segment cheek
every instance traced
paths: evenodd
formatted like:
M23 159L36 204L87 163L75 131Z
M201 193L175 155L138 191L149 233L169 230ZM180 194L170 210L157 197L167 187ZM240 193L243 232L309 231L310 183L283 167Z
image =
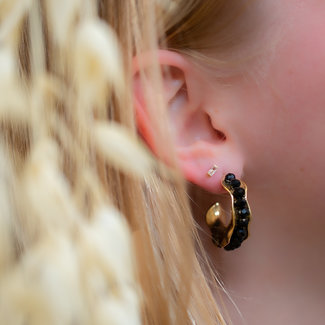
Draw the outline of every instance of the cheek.
M278 182L279 178L289 180L294 187L296 180L307 177L315 184L320 183L319 175L325 164L325 147L323 143L325 139L325 37L325 15L315 11L308 11L300 16L295 17L294 22L286 31L278 45L267 75L259 82L252 86L253 82L246 88L245 99L250 98L250 106L245 108L248 116L244 119L247 121L246 136L247 161L250 169L260 169L260 173L274 182Z
M280 135L283 137L283 141L277 144L286 146L289 151L288 155L292 154L297 161L302 165L315 164L325 164L325 153L323 143L325 136L325 45L324 35L325 27L325 15L320 16L313 11L297 18L295 23L283 40L283 45L279 46L275 60L274 60L266 86L269 86L271 94L274 98L272 110L273 108L276 118L283 120L278 123Z
M278 48L277 54L271 68L271 72L268 79L270 86L274 91L275 95L283 102L283 108L289 114L293 116L297 115L303 118L314 119L320 116L324 117L325 99L325 41L324 37L325 27L325 14L323 18L320 22L315 18L310 21L306 21L303 25L296 24L290 34L283 40L284 46Z

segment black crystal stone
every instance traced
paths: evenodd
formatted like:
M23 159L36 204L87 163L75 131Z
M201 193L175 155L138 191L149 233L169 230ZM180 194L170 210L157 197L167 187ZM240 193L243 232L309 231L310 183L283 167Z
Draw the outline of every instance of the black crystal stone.
M236 206L234 207L240 208L244 208L247 204L246 200L241 198L239 199L237 199L234 204Z
M237 235L239 240L243 241L244 240L248 237L248 232L246 228L242 227L240 229L239 227L236 231L236 235Z
M230 243L223 248L227 251L232 250L233 250L240 247L241 245L241 241L236 236L232 236Z
M245 193L245 189L240 187L238 187L234 189L233 195L236 199L244 197Z
M248 208L244 208L238 211L238 215L241 217L245 217L249 216L250 213Z
M235 249L239 247L240 246L236 247L230 244L227 245L223 248L227 251L230 251Z
M228 173L225 177L225 181L226 183L230 183L232 180L236 179L235 175L231 173Z
M247 226L249 223L249 219L248 217L244 217L239 219L238 220L237 222L239 226Z
M230 184L233 188L240 187L241 184L239 180L235 179L231 180Z

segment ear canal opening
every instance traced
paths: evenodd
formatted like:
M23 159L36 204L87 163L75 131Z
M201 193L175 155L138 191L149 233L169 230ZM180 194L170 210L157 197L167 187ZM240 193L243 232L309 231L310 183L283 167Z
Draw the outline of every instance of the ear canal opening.
M227 137L226 137L225 133L218 129L215 129L212 125L212 123L211 118L209 114L206 114L207 118L208 118L208 122L211 126L213 130L215 135L218 140L223 142L226 141Z
M215 132L218 138L222 141L226 141L226 136L223 132L219 130L215 130Z

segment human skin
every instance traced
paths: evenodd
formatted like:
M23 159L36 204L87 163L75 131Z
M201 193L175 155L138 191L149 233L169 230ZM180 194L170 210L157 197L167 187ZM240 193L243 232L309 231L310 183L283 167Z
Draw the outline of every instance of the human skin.
M231 77L213 78L213 71L208 73L186 58L167 52L160 52L159 59L162 65L169 65L179 71L175 76L164 79L171 126L174 136L180 166L186 178L192 183L214 194L222 194L220 182L226 172L233 172L247 183L249 201L253 215L250 227L250 236L237 251L226 252L214 247L206 234L210 231L205 224L204 215L210 204L218 197L206 193L194 197L194 215L205 229L201 236L209 254L243 316L239 315L230 302L230 312L235 325L244 324L254 325L293 324L297 325L321 324L325 318L325 256L324 252L325 242L325 202L323 198L325 155L325 87L325 2L320 0L265 0L253 2L250 8L250 24L257 16L255 29L260 32L246 46L252 50L260 49L238 73L234 72ZM214 177L208 177L206 171L215 164L219 167ZM147 129L144 120L139 120L139 125ZM150 144L150 133L144 137ZM220 131L225 135L225 139L220 139ZM178 91L182 86L186 93Z
M215 257L216 264L235 302L243 314L243 319L231 306L234 324L294 324L299 325L324 323L325 313L324 309L325 297L325 256L324 252L325 206L323 187L325 180L324 168L325 164L325 40L325 1L294 1L264 0L265 9L271 4L275 10L268 10L269 19L262 25L257 27L268 30L276 24L276 44L275 53L270 60L266 59L264 72L257 82L254 73L230 78L221 92L223 100L218 99L219 105L211 115L212 122L218 119L228 123L227 134L234 138L243 155L243 176L248 186L248 196L253 215L250 227L250 237L238 251L220 253L208 243L208 252ZM260 46L266 48L266 44L260 38ZM272 39L273 33L267 33Z

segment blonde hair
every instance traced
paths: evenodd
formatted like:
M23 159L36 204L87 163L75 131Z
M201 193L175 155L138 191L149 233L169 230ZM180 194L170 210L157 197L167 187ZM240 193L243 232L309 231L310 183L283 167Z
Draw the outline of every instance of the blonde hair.
M72 324L193 324L225 324L211 289L218 286L204 253L190 209L184 180L179 172L173 151L171 139L164 135L164 146L160 140L166 129L165 104L161 97L147 95L148 107L152 108L151 119L156 131L155 140L160 151L159 156L169 157L169 167L156 160L142 143L137 134L132 95L132 58L136 55L163 47L199 57L210 29L210 23L222 14L226 0L149 1L145 0L110 1L52 0L7 0L0 3L0 68L1 72L0 83L1 152L0 157L0 276L0 322L6 324ZM153 81L153 88L157 90L161 87L160 68L157 61L150 69L140 69L142 82ZM202 261L209 272L204 275Z

